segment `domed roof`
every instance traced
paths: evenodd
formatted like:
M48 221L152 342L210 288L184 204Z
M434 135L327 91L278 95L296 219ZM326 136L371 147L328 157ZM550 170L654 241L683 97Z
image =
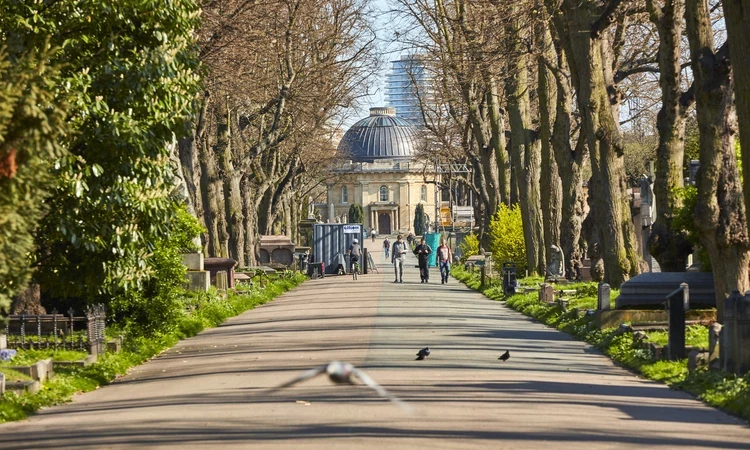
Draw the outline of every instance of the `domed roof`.
M341 156L359 162L372 161L378 159L409 159L414 155L419 138L417 127L409 121L396 117L394 108L370 108L370 116L355 123L344 135L338 147L338 151Z

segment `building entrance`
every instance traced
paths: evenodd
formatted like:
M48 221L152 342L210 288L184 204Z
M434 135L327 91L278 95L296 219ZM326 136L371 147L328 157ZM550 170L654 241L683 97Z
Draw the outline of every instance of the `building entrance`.
M381 235L387 235L392 233L391 217L389 213L378 213L378 233Z

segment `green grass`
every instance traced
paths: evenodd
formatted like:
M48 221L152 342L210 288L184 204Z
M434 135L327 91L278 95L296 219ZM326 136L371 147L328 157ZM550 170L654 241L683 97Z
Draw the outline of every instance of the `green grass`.
M698 347L699 348L708 349L709 343L708 328L702 325L686 326L686 346ZM668 344L668 332L664 331L659 331L657 332L647 332L648 337L648 341L663 346Z
M88 354L87 352L66 350L21 350L19 349L16 356L11 361L0 363L0 367L17 366L27 366L35 363L40 360L51 358L56 361L75 361L85 358Z
M6 381L7 382L30 381L32 381L32 378L20 372L4 367L0 367L0 373L4 373Z
M568 333L591 344L619 364L642 374L649 379L662 382L674 388L689 392L708 404L723 409L750 422L750 372L742 377L718 371L698 370L689 373L686 360L674 361L653 361L650 351L639 348L634 344L632 332L621 334L615 329L598 330L594 325L592 316L575 316L562 310L559 306L540 304L537 293L517 294L506 298L495 287L480 289L479 275L466 272L461 266L452 269L451 274L471 288L480 291L493 300L505 300L508 306L539 321ZM705 327L689 327L690 331L686 337L687 344L696 343L701 347L708 334ZM582 299L579 305L590 305L590 296L582 290L576 296L580 295ZM649 332L649 340L653 341L659 335ZM575 283L564 289L574 289ZM571 300L571 306L576 304Z
M271 281L265 287L246 290L241 294L231 293L224 298L215 294L191 295L189 301L193 307L192 313L186 315L173 330L153 336L132 336L125 340L122 352L115 354L108 353L100 357L98 362L87 367L56 369L54 378L45 383L42 389L34 394L20 394L8 393L0 401L0 422L20 420L44 407L68 402L75 393L90 391L107 384L118 376L126 373L129 369L146 361L174 345L181 339L193 336L206 328L217 326L228 318L267 302L300 284L307 278L299 273Z

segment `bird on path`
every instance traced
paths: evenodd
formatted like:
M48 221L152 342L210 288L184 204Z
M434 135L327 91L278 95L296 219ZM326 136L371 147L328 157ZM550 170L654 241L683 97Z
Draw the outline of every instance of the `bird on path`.
M426 347L422 349L416 354L417 356L416 360L423 360L430 355L430 351L429 347Z
M498 358L498 359L503 361L507 361L510 357L509 351L505 350L507 351Z
M376 392L381 396L397 404L403 408L409 409L408 405L396 396L388 392L362 371L356 368L351 363L337 361L333 361L329 363L306 371L297 377L274 388L270 392L276 391L280 389L288 387L321 374L326 374L332 383L341 384L357 385L354 379L358 379L365 385Z

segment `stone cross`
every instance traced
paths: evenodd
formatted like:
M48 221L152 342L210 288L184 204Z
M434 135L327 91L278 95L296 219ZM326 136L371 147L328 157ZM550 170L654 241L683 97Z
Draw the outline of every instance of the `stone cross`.
M610 310L610 285L603 282L599 282L597 290L597 310Z

